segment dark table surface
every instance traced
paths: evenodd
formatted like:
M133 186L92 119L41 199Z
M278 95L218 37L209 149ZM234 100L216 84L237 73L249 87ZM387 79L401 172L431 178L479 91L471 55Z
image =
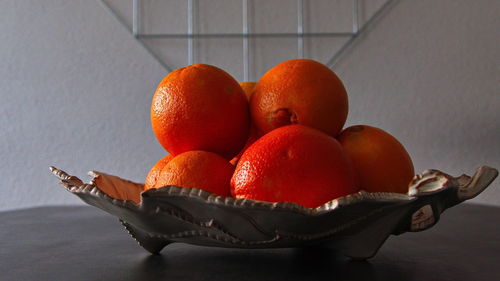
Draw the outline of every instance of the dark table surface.
M500 208L468 204L463 204L446 211L437 225L430 229L419 233L406 233L399 236L391 236L375 257L367 261L353 261L326 250L287 249L257 250L223 249L177 244L168 245L160 255L151 255L136 244L114 217L92 207L46 207L4 212L0 212L0 280L198 280L431 280L500 280Z

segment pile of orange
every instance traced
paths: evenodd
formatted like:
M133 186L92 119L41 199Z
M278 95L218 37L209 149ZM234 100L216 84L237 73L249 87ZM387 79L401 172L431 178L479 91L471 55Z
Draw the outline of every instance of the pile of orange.
M170 185L202 189L218 195L272 202L292 202L311 208L317 207L331 200L364 190L370 192L390 192L407 193L409 184L414 175L413 164L406 150L398 140L383 130L363 124L343 129L348 113L348 96L343 83L332 70L318 62L306 59L294 59L279 64L273 67L256 82L238 82L224 70L209 65L197 64L178 69L168 74L159 84L152 100L151 117L153 132L168 154L154 165L146 178L145 189L158 188Z

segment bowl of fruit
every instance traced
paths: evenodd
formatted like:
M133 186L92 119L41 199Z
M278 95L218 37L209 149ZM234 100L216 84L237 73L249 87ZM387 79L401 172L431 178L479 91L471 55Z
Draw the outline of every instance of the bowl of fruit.
M199 64L178 69L168 74L158 85L151 102L151 125L156 138L166 151L145 178L145 184L137 183L106 173L90 171L91 180L87 183L55 167L49 167L64 187L85 202L117 217L131 236L147 251L158 254L168 244L178 242L207 246L240 248L326 247L355 259L365 259L373 256L389 236L424 230L436 224L444 210L479 195L496 177L499 171L486 165L478 168L474 175L454 177L437 170L427 170L416 176L409 153L396 138L384 130L368 125L358 125L344 128L348 112L348 97L344 85L331 69L313 60L293 59L279 64L272 68L256 82L237 82L231 75L214 66Z

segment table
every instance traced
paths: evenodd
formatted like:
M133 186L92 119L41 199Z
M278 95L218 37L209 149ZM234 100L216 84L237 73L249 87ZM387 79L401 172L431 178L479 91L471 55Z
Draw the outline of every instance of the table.
M428 230L417 233L406 233L399 236L391 236L375 257L367 261L353 261L329 251L320 249L288 249L252 250L210 248L176 243L168 246L158 255L151 255L140 247L121 226L117 219L95 208L86 206L46 207L0 212L0 280L148 280L233 280L237 281L252 280L453 280L500 280L500 208L470 204L461 204L445 212L436 226Z

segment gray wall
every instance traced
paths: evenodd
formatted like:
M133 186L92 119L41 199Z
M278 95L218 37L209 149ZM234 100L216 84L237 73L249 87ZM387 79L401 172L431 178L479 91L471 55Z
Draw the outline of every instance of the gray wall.
M152 134L149 121L149 106L154 89L166 72L97 1L27 0L0 0L0 189L0 210L52 204L81 204L79 200L58 186L57 181L49 172L47 166L53 165L86 179L85 171L97 170L114 174L136 181L142 181L150 167L165 154ZM454 175L471 174L481 163L500 168L499 73L499 51L500 1L462 0L421 1L401 0L339 63L334 69L345 83L350 99L349 124L369 124L380 127L392 133L405 145L412 156L417 171L436 168ZM220 65L241 79L239 67L240 57L231 44L212 42L198 42L208 50L220 50L228 56L219 63L209 51L200 51L197 61ZM294 51L283 48L285 55L276 58L276 51L262 51L254 61L256 74L272 62L293 56ZM185 49L180 42L162 43L175 66L185 63ZM473 202L500 205L500 193L498 180ZM296 43L278 42L265 44L274 50ZM306 55L320 60L326 58L324 49ZM328 42L308 42L312 46L328 46Z

